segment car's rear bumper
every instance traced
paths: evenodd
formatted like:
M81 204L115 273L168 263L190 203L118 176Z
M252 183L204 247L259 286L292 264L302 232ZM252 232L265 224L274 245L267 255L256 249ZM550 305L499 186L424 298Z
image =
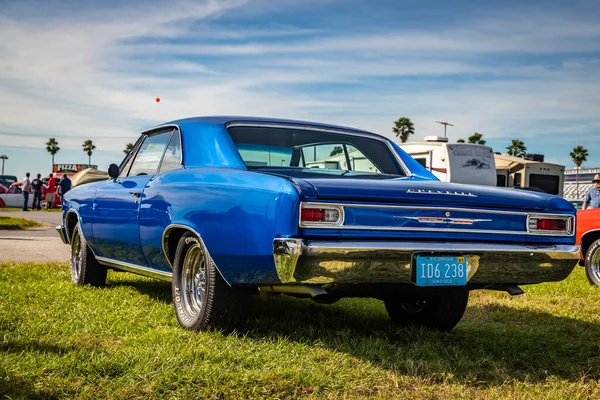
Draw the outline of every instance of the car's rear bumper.
M55 228L64 244L69 244L68 236L67 233L66 228L64 225L60 225Z
M579 258L580 247L575 245L538 245L459 243L397 242L340 242L308 241L292 238L274 239L274 258L278 276L282 283L324 284L339 283L410 283L413 256L417 253L428 253L466 255L469 283L480 284L529 284L552 281L559 281L567 277L576 265Z

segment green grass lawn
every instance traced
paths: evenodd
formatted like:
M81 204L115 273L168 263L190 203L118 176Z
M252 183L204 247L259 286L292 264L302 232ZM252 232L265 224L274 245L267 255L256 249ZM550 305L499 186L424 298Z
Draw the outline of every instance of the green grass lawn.
M110 272L106 289L71 286L67 263L26 264L0 262L0 396L12 398L222 398L426 398L437 399L458 398L515 399L524 398L583 399L600 398L600 289L589 286L580 267L564 282L525 287L526 295L512 298L506 293L474 292L462 322L451 333L396 328L388 318L381 301L364 299L346 299L330 306L280 295L265 301L254 299L246 334L226 336L216 332L195 333L181 329L176 322L170 298L170 284L123 273Z
M43 224L37 221L30 220L25 218L11 217L0 215L0 230L20 230L45 226Z

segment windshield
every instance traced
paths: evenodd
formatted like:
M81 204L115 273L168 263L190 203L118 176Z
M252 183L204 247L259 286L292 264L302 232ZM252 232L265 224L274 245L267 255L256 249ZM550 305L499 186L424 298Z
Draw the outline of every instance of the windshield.
M16 176L4 175L0 175L0 184L1 184L6 187L8 187L13 183L17 182L17 180Z
M299 168L332 173L339 172L345 173L352 172L349 176L356 176L356 173L366 174L382 174L400 176L405 176L386 144L378 140L352 134L336 133L305 129L295 129L271 127L238 126L227 128L244 162L248 168Z

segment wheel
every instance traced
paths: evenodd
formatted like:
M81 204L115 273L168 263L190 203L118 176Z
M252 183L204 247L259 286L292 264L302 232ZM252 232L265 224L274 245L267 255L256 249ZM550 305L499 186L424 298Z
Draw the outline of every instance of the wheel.
M85 240L84 236L78 223L73 231L71 239L71 253L70 266L72 281L75 285L89 285L98 287L105 286L107 274L107 269L98 262Z
M591 285L600 286L600 239L594 241L588 249L585 256L585 265L586 275L588 280Z
M190 232L185 232L179 241L175 254L173 269L172 292L174 306L177 319L182 327L198 331L214 329L228 333L242 330L246 318L250 308L251 294L248 290L230 287L221 276L201 240Z
M391 319L397 324L401 326L421 326L442 331L447 331L456 326L462 317L467 306L469 293L465 287L453 288L442 293L421 298L409 299L389 298L385 300L386 309Z

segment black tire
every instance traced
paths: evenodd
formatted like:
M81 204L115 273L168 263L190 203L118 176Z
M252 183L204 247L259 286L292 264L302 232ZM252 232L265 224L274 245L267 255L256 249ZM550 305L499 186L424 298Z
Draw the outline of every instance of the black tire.
M420 326L441 331L447 331L456 326L461 319L468 304L469 292L465 287L448 289L439 294L407 300L406 298L389 298L385 300L386 309L391 319L397 324L401 326Z
M97 287L105 286L107 274L107 269L104 265L99 264L87 243L78 223L74 229L71 238L71 252L70 267L72 282L76 285L89 285Z
M173 265L172 296L177 320L182 327L197 331L213 329L228 333L242 330L250 308L251 292L247 290L229 286L221 276L202 241L191 232L185 232L178 243Z
M586 276L588 280L591 285L600 286L600 238L590 245L586 253L585 258L585 266Z

